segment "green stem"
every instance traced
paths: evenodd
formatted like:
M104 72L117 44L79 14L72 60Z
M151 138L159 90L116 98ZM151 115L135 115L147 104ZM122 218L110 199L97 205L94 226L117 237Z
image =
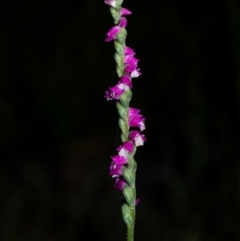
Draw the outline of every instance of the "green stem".
M127 226L127 241L134 241L134 234L135 218L135 205L134 203L134 207L131 208L131 216L133 221L129 224ZM135 192L135 187L134 190Z
M132 173L133 181L130 187L132 187L131 188L133 199L134 200L132 204L128 205L130 206L130 213L132 222L128 223L127 226L127 241L132 241L134 240L134 236L135 218L136 212L135 208L136 194L136 189L135 185L136 173L137 165L133 157L131 158L129 158L129 162L128 167L131 171ZM134 154L136 150L135 148L134 152Z
M130 224L132 225L128 225L127 228L127 241L133 241L134 239L134 224ZM134 213L133 215L135 215ZM135 213L135 210L134 211Z
M133 157L136 151L136 146L133 152L128 158L128 165L123 172L123 175L127 183L126 187L124 187L123 194L125 201L122 206L122 210L123 218L127 226L127 241L133 241L134 239L135 212L135 206L136 194L135 181L136 169L137 165ZM129 135L129 125L128 121L129 105L132 95L131 89L124 92L120 97L120 99L117 103L117 108L119 115L119 126L121 130L121 141L124 142L128 141ZM121 32L117 34L117 38L114 42L115 48L115 53L114 57L116 62L116 71L119 78L124 75L124 55L125 41L127 34L126 28L121 28ZM114 8L111 7L110 10L112 16L114 20L115 24L118 24L121 16L120 14L121 10L121 5L123 1L119 0L118 3L118 7Z

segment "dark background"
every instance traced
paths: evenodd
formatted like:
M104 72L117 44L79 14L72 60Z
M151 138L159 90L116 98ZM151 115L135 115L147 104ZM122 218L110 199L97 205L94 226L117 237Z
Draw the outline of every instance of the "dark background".
M126 240L125 225L122 220L120 204L121 193L113 188L113 181L108 173L111 157L119 144L118 117L114 102L107 102L103 97L106 89L116 83L113 43L104 43L105 35L113 24L109 9L101 0L65 0L5 1L1 0L0 5L0 210L0 241L69 241L90 240L119 241ZM146 118L146 144L137 150L136 159L138 163L137 180L137 190L140 202L137 206L136 241L203 241L240 240L239 120L240 102L240 3L236 0L200 1L158 0L146 1L126 0L123 5L134 13L128 17L128 29L127 45L135 49L143 75L134 80L132 106L139 108Z

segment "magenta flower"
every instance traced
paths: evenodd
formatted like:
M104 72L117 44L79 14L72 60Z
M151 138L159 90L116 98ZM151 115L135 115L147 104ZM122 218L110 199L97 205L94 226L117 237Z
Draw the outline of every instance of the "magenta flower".
M129 15L133 13L132 12L125 8L121 8L121 13L120 11L121 16L125 15Z
M133 70L130 75L132 79L133 78L136 78L140 76L141 74L140 70L141 69L137 68Z
M105 92L105 97L107 100L118 99L119 99L120 96L124 93L124 89L120 89L118 85L117 86L111 87L110 87L108 91Z
M133 65L137 66L137 65L139 61L139 59L137 59L132 55L125 55L124 58L124 63L128 65Z
M118 99L124 92L130 88L132 88L132 85L130 77L126 75L125 75L123 76L122 76L117 85L113 87L110 87L105 93L105 97L107 100Z
M108 42L116 39L117 34L120 33L121 29L121 28L125 28L127 24L127 19L123 17L121 17L119 24L120 25L114 26L110 29L106 35L107 35L106 40L105 38L105 42Z
M131 131L129 135L129 139L133 141L134 141L136 147L137 146L142 146L146 140L145 135L142 134L138 131Z
M133 152L133 148L134 148L133 142L129 141L127 141L125 142L117 148L117 151L119 151L118 154L120 156L127 158L128 154Z
M129 117L142 117L141 113L140 115L140 110L136 108L129 108Z
M138 69L137 66L134 64L129 64L125 66L125 72L131 76L131 78L135 78L140 76L141 74L139 67Z
M110 174L113 178L118 177L121 175L122 175L122 165L116 165L118 166L112 165L110 167L110 173L109 171Z
M145 123L144 125L145 120L140 113L140 110L138 109L133 108L129 108L129 126L132 127L139 127L141 131L145 129Z
M140 69L136 67L139 61L139 59L137 59L134 57L135 53L134 50L127 46L125 46L124 53L124 62L126 66L125 67L125 71L131 78L135 78L140 76L141 74Z
M136 199L135 201L135 205L137 205L139 203L140 199Z
M117 155L113 157L111 157L111 158L114 164L114 166L127 164L128 162L128 161L125 157Z
M108 5L109 5L115 8L116 6L117 1L115 0L105 0L104 2Z
M120 82L124 84L130 88L132 88L132 84L131 79L128 75L124 75L124 77L123 75L119 81Z
M124 53L124 55L130 55L134 56L135 54L134 49L131 48L127 46L125 46Z
M125 17L121 17L120 19L119 26L123 28L126 28L127 24L127 19Z
M107 39L106 37L105 42L108 42L116 39L116 35L120 32L120 27L119 26L115 26L113 27L109 30L107 34Z
M116 178L114 187L119 190L123 190L124 186L127 185L125 181L120 178Z

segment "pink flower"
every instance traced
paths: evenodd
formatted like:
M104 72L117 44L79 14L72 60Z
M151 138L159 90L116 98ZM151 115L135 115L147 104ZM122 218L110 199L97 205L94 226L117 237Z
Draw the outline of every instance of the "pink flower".
M108 42L116 39L116 35L120 32L120 28L119 26L115 26L113 27L108 31L107 36L105 40L105 42Z
M134 56L135 54L134 49L129 48L131 47L125 46L124 53L124 55L130 55Z
M119 88L122 86L118 85L116 85L118 86L110 87L108 91L105 92L105 97L107 100L118 99L119 99L120 96L124 93L124 89Z
M115 0L105 0L104 2L108 5L109 5L115 8L117 5L117 1Z
M125 46L124 53L124 63L128 65L134 65L136 66L139 60L140 59L136 59L134 56L135 54L134 50L127 46Z
M121 28L125 28L127 25L127 19L123 17L121 17L119 24L117 26L113 26L108 32L106 35L107 35L106 40L105 38L105 42L108 42L116 39L117 34L119 34L121 30Z
M119 190L123 190L124 186L127 185L125 181L120 178L116 178L114 187Z
M136 199L135 201L135 205L137 205L139 203L140 199Z
M142 146L146 140L145 135L141 134L139 131L131 131L129 134L129 139L135 142L135 146Z
M117 155L113 157L111 157L111 158L114 164L112 165L114 166L127 164L128 162L128 161L125 157Z
M145 129L145 123L144 125L145 120L140 113L140 110L138 109L133 108L129 108L129 126L132 127L139 127L141 131Z
M119 99L122 94L127 90L130 88L132 88L132 85L130 77L126 75L123 75L119 81L116 86L108 88L110 89L105 92L105 97L107 100L118 99Z
M112 175L113 178L118 177L120 176L118 175L122 175L122 165L116 165L118 166L112 165L110 167L110 173L109 171L110 175Z
M131 78L135 78L140 76L141 74L140 70L141 69L137 68L136 64L129 64L125 66L125 72L131 76Z
M141 113L140 115L140 110L136 108L129 108L129 117L142 117Z
M125 55L124 58L124 63L128 65L130 65L137 66L137 65L139 61L139 59L137 59L132 55Z
M127 158L128 154L133 152L133 148L134 148L133 142L129 141L127 141L125 142L116 149L119 151L118 154L120 156Z
M119 26L123 28L126 28L127 24L127 19L125 17L121 17L120 19Z
M128 75L123 75L119 81L120 82L124 84L130 88L132 88L132 84L131 79Z
M124 56L125 70L126 74L130 75L131 78L135 78L140 76L141 74L140 70L137 66L139 59L137 59L134 57L135 53L134 50L127 46L125 46L124 52Z
M121 8L121 13L120 11L121 16L125 15L129 15L133 13L132 12L125 8Z
M141 74L140 70L141 69L137 68L133 70L130 75L132 79L133 78L136 78L140 76Z

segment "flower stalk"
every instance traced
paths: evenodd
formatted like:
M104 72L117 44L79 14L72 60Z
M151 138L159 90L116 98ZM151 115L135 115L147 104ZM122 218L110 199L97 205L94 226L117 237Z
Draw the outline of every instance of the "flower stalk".
M124 199L122 206L123 219L127 226L127 241L134 241L135 210L135 207L139 200L136 197L136 189L135 185L137 164L134 158L138 145L139 146L143 145L146 139L142 132L145 128L145 118L140 114L140 110L135 108L130 108L130 101L132 97L132 79L140 76L141 74L138 65L139 60L134 57L135 53L133 49L127 46L125 42L127 35L126 27L127 25L127 20L124 16L132 14L128 9L121 7L123 0L104 0L105 3L110 6L110 11L115 24L108 32L105 41L107 42L114 41L115 51L114 57L116 62L116 72L119 78L118 82L115 86L111 87L106 91L105 96L106 100L115 100L119 116L118 124L121 131L121 144L117 149L118 154L112 157L111 156L112 162L110 166L110 175L115 179L115 183L114 187L122 192Z

